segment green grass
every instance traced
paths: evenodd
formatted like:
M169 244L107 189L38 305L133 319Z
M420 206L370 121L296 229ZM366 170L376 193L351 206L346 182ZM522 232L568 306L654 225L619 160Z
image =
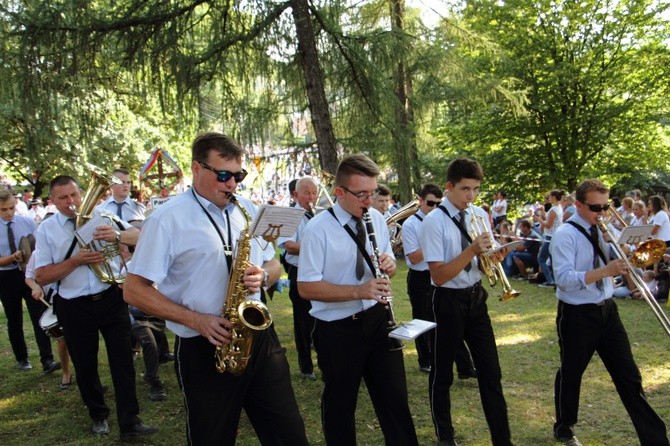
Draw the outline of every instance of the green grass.
M512 285L523 293L516 300L504 303L498 301L499 286L492 292L489 307L497 339L513 439L517 446L552 445L551 429L553 421L553 382L558 363L558 349L555 325L556 299L552 292L524 282L512 281ZM100 359L102 383L111 386L106 399L113 411L110 420L112 433L105 438L95 439L88 433L91 423L75 386L65 393L58 390L59 375L44 376L40 371L36 345L26 316L26 331L34 369L25 373L18 372L7 338L4 313L0 314L0 444L7 446L32 444L61 445L116 444L118 439L112 388L102 341ZM647 305L641 301L618 301L621 315L628 332L650 402L666 422L670 421L670 357L669 340ZM576 428L577 435L585 445L639 444L634 429L602 364L596 355L584 375L580 407L580 420ZM291 306L286 289L269 304L281 342L285 346L294 377L294 388L311 444L324 444L320 423L319 401L322 388L322 382L303 381L299 378L292 334ZM185 444L183 408L172 365L161 366L161 376L167 385L168 397L165 402L150 402L147 389L140 377L137 384L142 420L161 429L144 444L167 445ZM452 388L453 416L457 439L461 445L490 445L488 429L482 413L476 381L457 379ZM427 375L419 372L414 344L409 342L404 351L411 408L421 446L436 444L427 397ZM384 440L366 391L363 386L357 410L358 445L382 445ZM405 289L406 266L399 261L399 271L394 279L395 313L399 321L412 319ZM247 420L242 418L237 445L257 445L258 441ZM136 365L138 377L144 368L139 359Z

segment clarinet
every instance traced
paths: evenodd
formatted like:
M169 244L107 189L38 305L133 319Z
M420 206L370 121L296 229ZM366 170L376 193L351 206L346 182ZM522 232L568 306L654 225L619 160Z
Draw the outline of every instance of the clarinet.
M373 226L371 216L367 210L363 213L362 218L365 223L369 239L373 249L373 254L371 257L372 262L375 269L375 277L389 280L389 275L382 272L379 266L379 259L380 255ZM397 327L392 306L392 296L387 297L381 297L388 302L385 306L387 321L387 330L390 331ZM404 345L401 340L392 337L388 337L390 343L389 350L392 351L403 349Z

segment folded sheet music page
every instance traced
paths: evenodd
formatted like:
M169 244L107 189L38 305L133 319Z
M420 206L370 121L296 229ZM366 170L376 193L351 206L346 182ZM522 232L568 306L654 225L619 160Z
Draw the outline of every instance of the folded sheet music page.
M99 226L106 225L110 224L109 220L104 218L98 214L94 214L85 224L80 227L76 229L75 234L77 238L82 244L86 245L90 244L93 240L93 236L95 229Z
M262 237L267 241L271 241L275 240L279 237L289 237L293 235L305 213L304 209L297 207L292 207L269 205L265 204L260 207L252 226L252 235L258 237Z
M419 319L413 319L412 321L401 324L395 329L389 332L389 336L395 338L408 341L416 338L420 335L436 326L436 322L427 321Z
M654 225L641 225L639 226L628 226L624 228L621 232L619 239L617 243L620 244L631 244L635 245L645 241L652 238L652 232Z

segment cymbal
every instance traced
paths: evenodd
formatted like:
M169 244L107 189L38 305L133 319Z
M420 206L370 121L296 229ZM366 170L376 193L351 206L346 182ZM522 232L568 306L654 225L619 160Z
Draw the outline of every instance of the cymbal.
M18 247L21 252L23 256L23 260L19 264L21 270L25 271L26 266L35 248L35 237L31 234L20 238Z

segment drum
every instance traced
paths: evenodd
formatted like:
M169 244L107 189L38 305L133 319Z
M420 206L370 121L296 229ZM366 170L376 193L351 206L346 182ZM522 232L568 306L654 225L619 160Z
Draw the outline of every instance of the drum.
M63 333L62 329L59 324L57 317L53 312L53 308L49 307L44 312L39 321L41 327L45 332L49 336L55 339L59 339L63 337Z

